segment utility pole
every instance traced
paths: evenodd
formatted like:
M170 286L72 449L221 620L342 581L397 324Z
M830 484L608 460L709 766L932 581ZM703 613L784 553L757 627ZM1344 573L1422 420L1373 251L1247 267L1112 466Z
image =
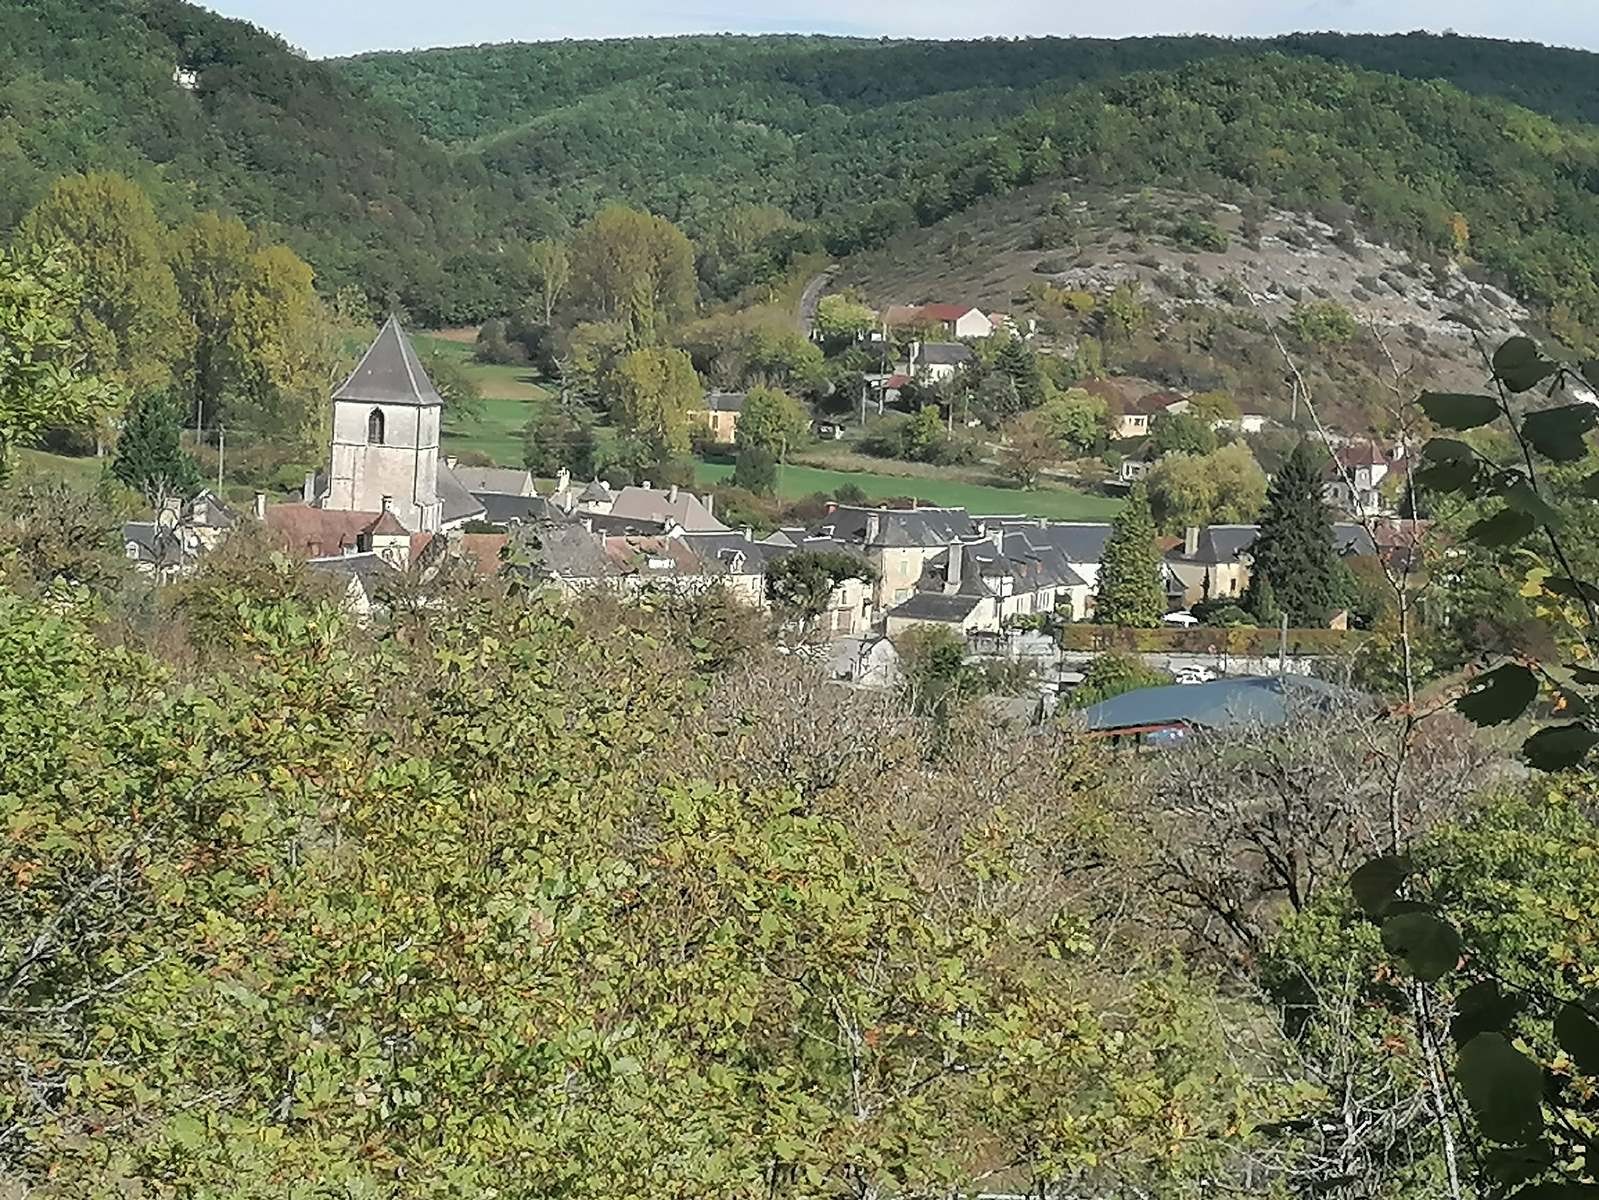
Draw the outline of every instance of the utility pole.
M1289 616L1286 609L1281 616L1279 651L1279 678L1286 677L1287 639Z
M217 488L219 495L222 491L225 459L225 425L219 424L218 431L218 447L219 453L217 475Z

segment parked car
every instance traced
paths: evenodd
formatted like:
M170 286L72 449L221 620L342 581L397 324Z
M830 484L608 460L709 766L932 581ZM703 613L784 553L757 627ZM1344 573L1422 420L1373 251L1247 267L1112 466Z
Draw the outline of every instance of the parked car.
M1196 665L1179 668L1174 674L1175 682L1181 685L1191 685L1212 682L1219 677L1213 669Z

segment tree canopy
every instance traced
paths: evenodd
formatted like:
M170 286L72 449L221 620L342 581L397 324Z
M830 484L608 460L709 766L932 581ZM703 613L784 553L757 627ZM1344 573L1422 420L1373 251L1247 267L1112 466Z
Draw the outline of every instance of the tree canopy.
M1132 628L1152 628L1158 626L1167 609L1163 580L1162 564L1155 541L1156 533L1146 489L1142 484L1135 486L1127 502L1115 517L1102 554L1095 595L1094 619L1097 623Z
M1319 457L1308 441L1301 441L1271 483L1259 535L1252 548L1251 588L1244 607L1260 612L1257 580L1270 580L1276 606L1298 626L1323 626L1347 600L1347 574L1335 553L1329 509L1324 500Z

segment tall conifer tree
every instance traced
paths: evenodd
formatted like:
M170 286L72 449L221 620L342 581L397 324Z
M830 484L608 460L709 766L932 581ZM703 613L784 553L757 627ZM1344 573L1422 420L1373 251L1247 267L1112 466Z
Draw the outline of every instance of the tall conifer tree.
M194 460L182 449L180 441L181 415L176 404L164 393L144 393L132 404L118 442L117 454L111 468L114 475L128 485L152 497L159 495L187 497L200 485L200 472Z
M1259 536L1252 549L1252 575L1244 606L1259 617L1263 604L1262 589L1268 581L1278 609L1288 614L1291 623L1303 627L1324 627L1345 601L1345 573L1334 552L1331 516L1323 498L1323 488L1317 458L1309 442L1301 440L1271 484Z
M1141 483L1134 488L1127 504L1115 520L1104 549L1098 578L1095 618L1097 623L1134 628L1150 628L1158 626L1166 610L1160 558L1155 543L1155 529L1146 491Z

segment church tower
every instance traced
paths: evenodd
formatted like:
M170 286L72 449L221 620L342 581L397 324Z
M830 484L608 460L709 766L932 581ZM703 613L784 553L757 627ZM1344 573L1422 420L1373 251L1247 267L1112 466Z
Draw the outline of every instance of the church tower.
M411 532L437 532L442 521L438 488L440 426L443 403L396 318L391 316L348 379L334 394L331 469L328 490L321 503L324 509L378 513L384 510L386 497L394 516Z

